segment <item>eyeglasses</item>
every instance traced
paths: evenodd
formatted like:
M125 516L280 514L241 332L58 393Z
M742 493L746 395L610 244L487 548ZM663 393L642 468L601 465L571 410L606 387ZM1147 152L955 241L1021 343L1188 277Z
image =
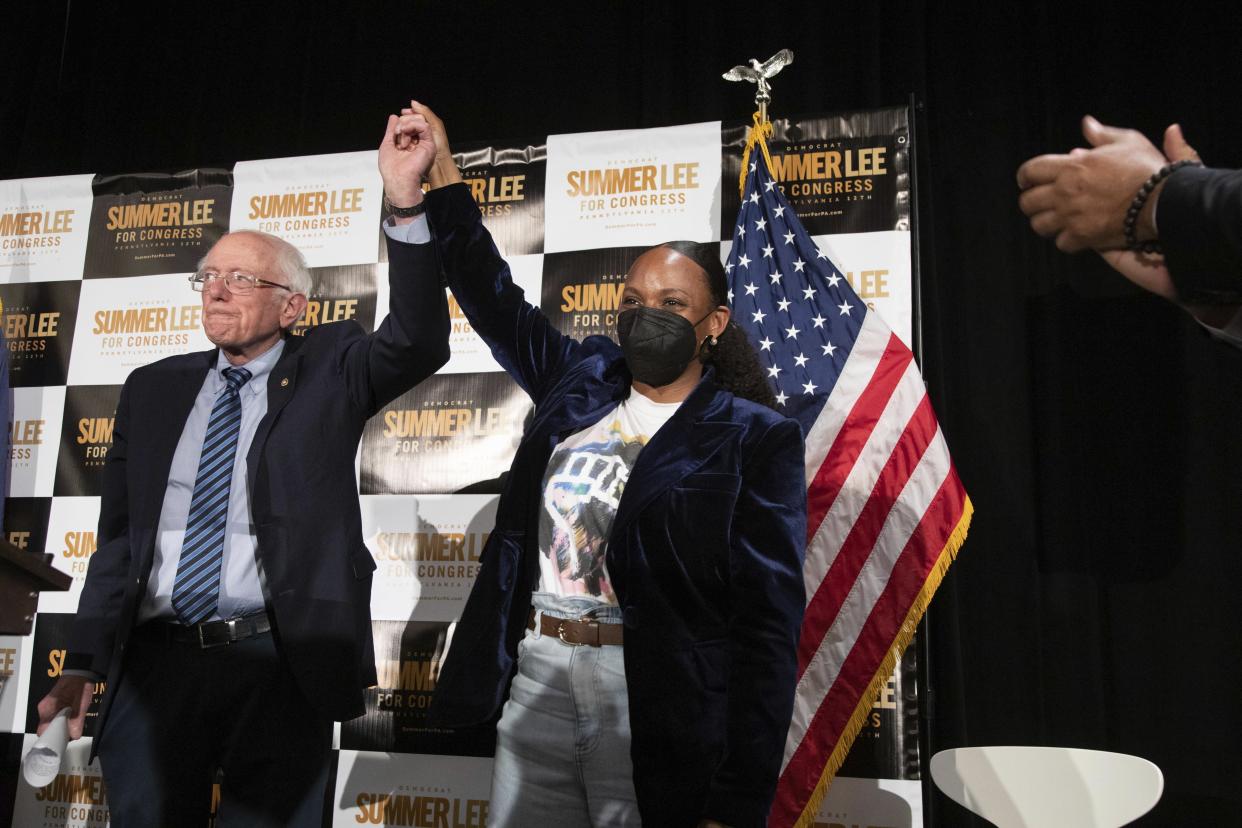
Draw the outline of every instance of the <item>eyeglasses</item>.
M252 293L259 286L282 289L291 290L289 286L266 280L250 274L235 271L224 273L211 270L202 270L190 276L189 281L194 290L200 292L204 291L208 282L221 279L229 292L236 295L244 295Z

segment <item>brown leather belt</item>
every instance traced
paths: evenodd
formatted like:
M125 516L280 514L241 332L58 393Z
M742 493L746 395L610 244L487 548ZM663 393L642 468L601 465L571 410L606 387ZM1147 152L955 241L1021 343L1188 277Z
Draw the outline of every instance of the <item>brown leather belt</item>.
M541 634L559 638L564 643L577 646L584 645L597 647L605 645L621 645L623 640L622 624L617 623L601 623L597 620L587 617L576 619L564 619L542 614L540 624ZM532 609L528 621L528 629L535 630L536 611Z

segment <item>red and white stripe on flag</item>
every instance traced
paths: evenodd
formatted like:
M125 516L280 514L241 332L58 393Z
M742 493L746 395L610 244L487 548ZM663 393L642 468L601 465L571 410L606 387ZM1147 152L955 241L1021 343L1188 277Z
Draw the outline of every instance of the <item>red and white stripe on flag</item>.
M808 544L804 569L807 605L799 643L799 681L770 826L812 825L828 785L865 720L882 683L887 680L966 534L973 509L955 470L912 353L873 312L866 317L849 358L828 399L806 437L806 472L808 483Z

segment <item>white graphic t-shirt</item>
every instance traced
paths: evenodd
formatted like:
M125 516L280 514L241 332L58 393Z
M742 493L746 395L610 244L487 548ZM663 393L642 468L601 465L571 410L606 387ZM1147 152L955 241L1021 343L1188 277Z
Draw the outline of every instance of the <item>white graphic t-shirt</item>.
M641 449L677 409L681 403L657 403L634 391L630 396L594 425L567 437L552 453L544 479L539 531L541 580L539 590L559 595L595 598L606 604L617 605L605 565L604 551L623 490Z

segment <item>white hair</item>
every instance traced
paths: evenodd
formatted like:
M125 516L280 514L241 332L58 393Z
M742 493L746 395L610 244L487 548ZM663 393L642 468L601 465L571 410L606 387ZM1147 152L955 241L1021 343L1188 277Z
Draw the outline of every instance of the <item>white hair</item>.
M232 232L226 235L247 235L259 238L267 244L273 253L277 272L284 277L284 282L292 293L299 293L308 298L313 288L313 280L303 255L296 246L277 236L261 231L249 229L243 229ZM198 264L198 269L202 269L207 257L205 255ZM299 317L306 312L305 307Z

